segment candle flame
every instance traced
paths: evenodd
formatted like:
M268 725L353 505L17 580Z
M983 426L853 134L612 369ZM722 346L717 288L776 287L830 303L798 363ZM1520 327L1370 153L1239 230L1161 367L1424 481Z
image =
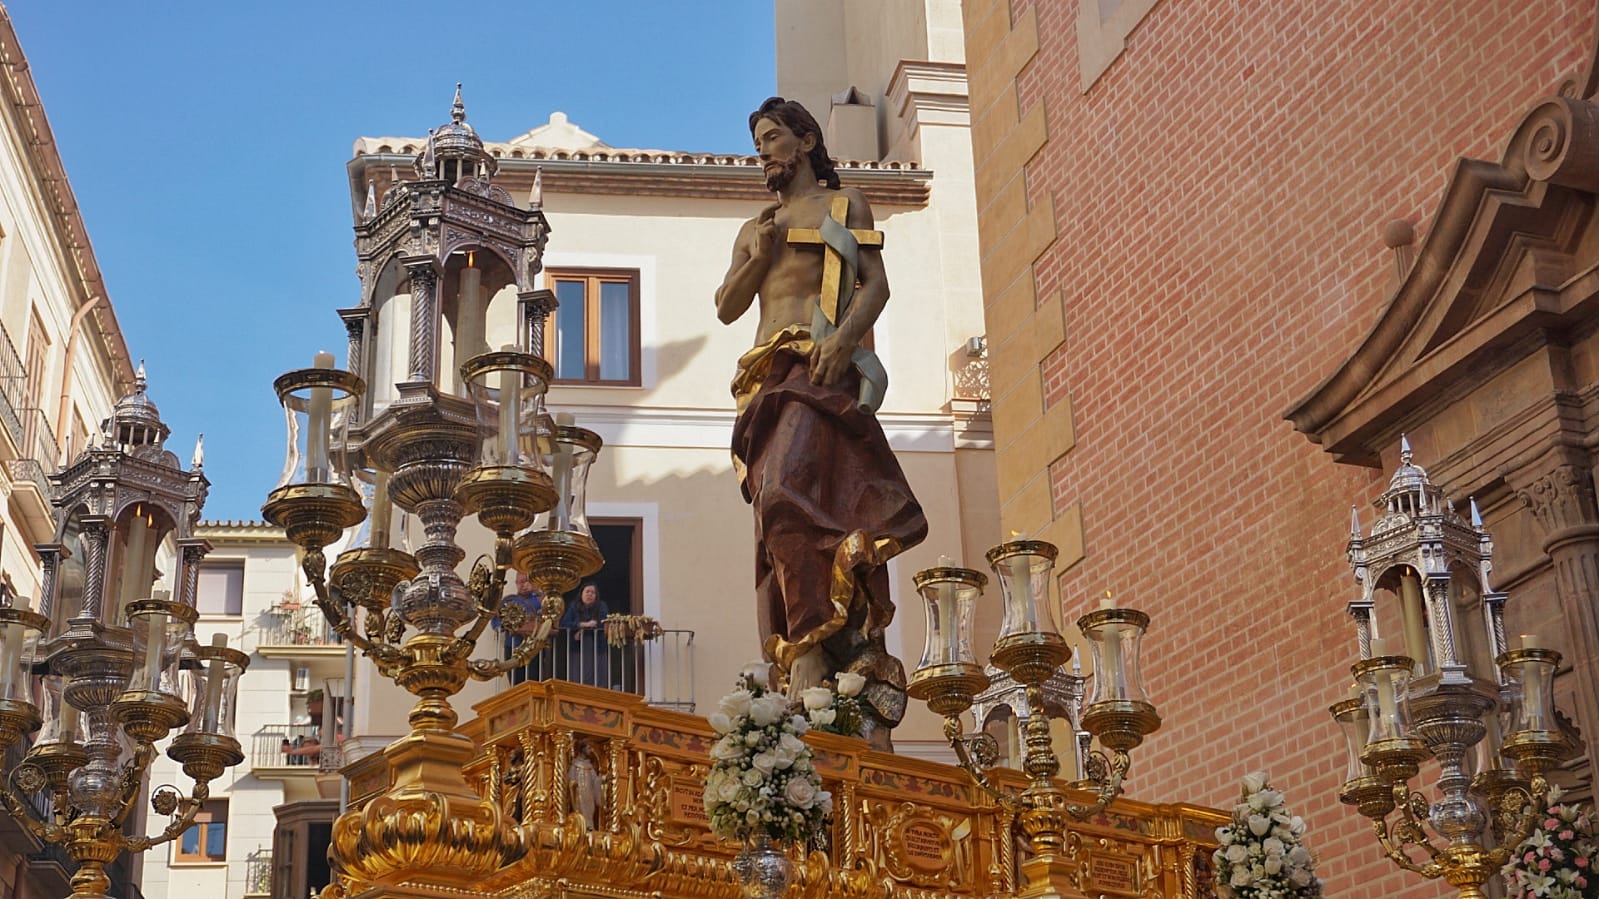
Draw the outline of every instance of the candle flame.
M475 267L475 251L468 250L468 254L467 267Z

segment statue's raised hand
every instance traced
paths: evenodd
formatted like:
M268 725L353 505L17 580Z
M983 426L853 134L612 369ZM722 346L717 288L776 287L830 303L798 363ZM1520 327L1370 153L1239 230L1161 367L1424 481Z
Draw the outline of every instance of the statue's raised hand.
M755 221L755 226L750 233L749 255L751 260L769 264L771 260L777 237L777 227L774 219L779 207L776 203L763 209Z

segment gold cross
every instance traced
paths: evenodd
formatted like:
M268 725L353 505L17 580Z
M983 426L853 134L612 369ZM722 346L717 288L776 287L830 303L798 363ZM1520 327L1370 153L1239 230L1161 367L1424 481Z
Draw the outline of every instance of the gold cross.
M797 246L821 246L824 253L824 266L820 295L820 302L824 315L831 324L838 326L840 298L844 296L841 281L843 266L843 258L840 252L824 242L820 229L793 228L787 231L787 243ZM849 233L855 237L860 247L882 249L884 236L882 231L850 229ZM849 198L840 194L831 200L830 217L842 225L847 225ZM853 283L848 289L853 290Z

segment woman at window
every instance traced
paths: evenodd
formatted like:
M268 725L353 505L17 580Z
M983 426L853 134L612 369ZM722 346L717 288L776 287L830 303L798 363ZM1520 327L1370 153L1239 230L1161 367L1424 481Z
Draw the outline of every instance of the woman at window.
M581 589L579 602L568 607L560 625L570 636L570 676L573 681L593 686L609 687L609 648L604 636L603 621L609 614L606 604L600 599L598 587L593 583L585 583Z

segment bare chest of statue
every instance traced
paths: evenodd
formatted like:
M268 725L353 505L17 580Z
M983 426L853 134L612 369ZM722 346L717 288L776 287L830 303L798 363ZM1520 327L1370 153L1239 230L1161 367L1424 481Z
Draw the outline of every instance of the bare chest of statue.
M792 245L787 241L790 229L814 229L819 227L837 193L828 190L791 201L779 208L773 220L776 230L772 248L772 261L759 291L761 320L757 343L791 325L808 326L812 320L813 309L819 298L824 260L821 246Z

